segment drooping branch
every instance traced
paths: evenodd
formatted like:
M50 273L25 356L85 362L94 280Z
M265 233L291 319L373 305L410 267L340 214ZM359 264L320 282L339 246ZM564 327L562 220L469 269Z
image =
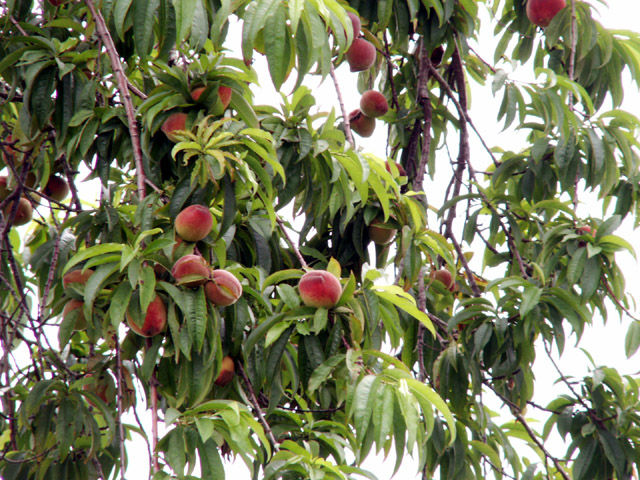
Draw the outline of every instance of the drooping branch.
M100 11L96 9L93 0L84 0L94 19L98 36L104 45L110 60L113 71L117 81L119 92L123 102L127 118L128 127L131 140L136 170L137 190L139 201L143 200L145 196L145 184L146 176L144 170L140 140L135 111L131 97L128 80L121 63L119 55L115 47L115 45Z
M236 367L245 385L251 403L259 420L262 425L269 440L274 450L279 450L278 444L268 423L265 418L250 381L241 363L237 363Z

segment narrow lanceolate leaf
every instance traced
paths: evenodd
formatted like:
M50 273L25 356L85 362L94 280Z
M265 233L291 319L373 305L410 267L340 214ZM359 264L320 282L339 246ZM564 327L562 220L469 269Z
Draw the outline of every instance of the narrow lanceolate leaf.
M290 34L286 23L284 3L280 5L273 14L266 18L264 39L266 55L270 74L276 90L279 90L286 76L288 70L290 57L290 40L286 37Z
M629 327L626 335L625 342L625 353L627 357L631 356L637 351L640 346L640 322L634 321Z
M134 9L134 17L133 21L134 39L135 48L138 55L143 58L150 54L154 44L153 27L160 0L135 0Z
M175 10L177 33L176 31L177 43L178 44L182 43L190 34L193 21L193 17L195 12L195 7L197 0L174 0L173 6Z
M196 290L185 295L187 309L184 313L187 324L187 330L190 338L199 353L203 346L208 318L207 305L203 287L201 287Z

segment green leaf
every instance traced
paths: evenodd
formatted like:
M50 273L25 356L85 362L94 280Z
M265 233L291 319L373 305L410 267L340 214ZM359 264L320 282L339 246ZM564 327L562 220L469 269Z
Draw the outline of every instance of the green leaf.
M375 286L373 290L376 295L392 303L397 307L403 310L418 320L435 336L435 329L430 319L426 313L420 311L415 304L415 299L409 294L397 286Z
M118 252L123 251L123 245L116 243L108 243L104 244L96 245L80 251L71 258L64 267L63 274L67 273L69 271L76 265L90 258L109 253Z
M276 90L279 90L286 77L289 67L291 43L285 16L285 6L281 2L277 9L265 21L264 39L265 49L269 71Z
M110 300L109 310L109 314L112 326L117 327L123 322L126 311L127 310L132 293L132 288L129 282L121 282L116 288Z
M134 17L133 21L134 41L136 53L143 59L148 56L152 49L154 44L153 26L159 5L159 0L147 0L141 1L137 0L134 5Z
M533 309L538 303L541 297L542 289L534 286L525 287L522 297L522 301L520 307L520 315L523 317Z
M634 320L629 327L625 339L625 353L627 357L631 357L637 351L640 346L640 322Z
M195 291L189 292L185 295L186 305L185 317L188 333L191 340L195 346L197 353L201 351L203 346L208 320L206 300L203 287L199 287Z

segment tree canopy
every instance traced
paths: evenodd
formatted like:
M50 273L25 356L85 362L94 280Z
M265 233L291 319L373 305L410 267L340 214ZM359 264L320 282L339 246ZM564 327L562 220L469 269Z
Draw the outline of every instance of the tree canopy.
M622 108L625 76L640 86L640 33L607 29L594 18L594 2L552 0L309 0L0 0L0 476L6 479L123 479L133 459L126 447L134 437L147 443L152 479L224 478L223 458L245 462L254 479L377 479L361 463L372 454L396 457L396 470L408 455L414 456L424 479L618 480L636 478L640 463L640 380L608 366L594 367L585 378L568 378L557 361L553 373L565 390L545 406L535 401L534 362L577 347L596 317L622 316L629 328L623 348L629 357L640 347L640 324L615 254L634 247L615 232L625 218L640 221L639 119ZM490 84L499 106L498 119L474 118L469 113L471 82ZM353 113L346 109L361 99L344 98L335 69L348 63L361 94L373 90ZM487 144L477 130L480 122L523 139L514 151ZM483 58L474 48L483 18L496 37L491 58ZM317 77L334 84L338 108L307 85ZM359 146L361 136L386 135L387 152L369 152ZM280 99L258 98L254 88L271 81ZM531 73L529 83L511 76L514 67ZM268 75L252 67L258 57L266 58ZM552 435L565 440L562 449L547 446ZM586 197L597 198L585 218ZM238 27L241 45L229 32ZM139 417L151 418L148 432Z

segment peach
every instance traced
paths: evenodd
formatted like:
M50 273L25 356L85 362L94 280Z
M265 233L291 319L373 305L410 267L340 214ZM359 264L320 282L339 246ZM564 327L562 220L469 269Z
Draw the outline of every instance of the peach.
M360 101L360 109L367 117L378 117L384 115L388 110L388 103L384 95L377 91L373 90L368 90L362 94Z
M182 130L186 130L187 114L182 112L177 112L169 115L162 125L161 129L170 140L174 141L174 133Z
M175 220L175 228L177 233L183 240L191 242L196 242L205 238L211 231L213 224L213 217L208 208L202 205L191 205L182 210L177 216Z
M383 223L381 219L374 219L370 224L368 228L369 237L375 244L380 245L386 245L391 242L394 238L397 232L397 230L393 228L390 228Z
M346 58L352 72L364 71L372 67L376 59L376 50L373 44L366 40L361 38L355 38L353 41L349 49L346 53Z
M63 277L63 285L65 288L74 283L79 283L83 285L85 284L94 272L91 268L83 271L82 269L77 269L66 273Z
M58 176L51 176L48 181L44 189L44 193L49 197L57 201L61 201L65 199L69 193L69 186L67 182L62 178Z
M142 325L136 324L128 311L126 315L129 327L136 333L145 337L151 337L160 333L165 329L167 322L167 312L166 307L162 299L157 294L149 305L146 312Z
M449 291L453 292L456 288L456 284L451 272L445 269L440 269L431 272L430 277L442 283Z
M223 387L229 384L232 380L234 376L235 368L233 358L226 356L222 359L222 363L220 372L214 383L219 386Z
M440 64L444 55L444 48L440 45L433 50L430 56L430 60L432 64L434 67L438 67Z
M576 229L579 234L586 235L590 235L595 237L596 233L596 230L591 227L592 226L586 225L585 226L581 226Z
M406 170L404 168L401 164L397 162L394 162L400 176L407 176ZM392 172L390 164L393 161L389 160L386 164L386 170L391 173Z
M566 0L528 0L526 6L526 14L528 18L532 23L541 27L547 27L558 12L560 12L566 5Z
M73 299L66 303L62 313L63 319L67 319L68 315L69 315L76 310L79 310L77 314L74 329L77 330L82 330L86 329L86 321L83 310L84 302L76 299Z
M232 91L230 87L222 85L217 88L218 96L223 107L223 110L226 110L230 102L231 98ZM206 87L202 86L198 87L191 91L191 98L197 102L200 98Z
M336 305L342 293L342 288L339 280L331 273L327 271L317 270L305 273L300 279L298 284L300 296L305 305L318 308L319 307L330 308Z
M7 186L8 178L7 176L0 176L0 201L4 199L11 193Z
M375 119L367 116L359 109L356 109L349 114L349 121L351 129L356 133L362 137L370 137L375 129Z
M361 27L361 21L358 15L352 12L347 12L347 15L351 21L352 25L353 33L354 38L355 38L359 35Z
M242 294L242 286L236 277L228 271L220 269L216 269L211 272L211 280L205 284L205 292L208 299L217 306L228 306L234 304Z
M208 265L206 261L201 255L190 254L182 257L176 261L171 271L172 276L174 277L179 285L183 285L189 287L195 287L204 284L209 280L211 273Z
M33 209L29 200L25 197L21 197L18 202L18 206L12 223L14 226L18 226L26 224L32 219ZM12 200L5 206L4 211L5 220L9 219L13 209L16 200Z

